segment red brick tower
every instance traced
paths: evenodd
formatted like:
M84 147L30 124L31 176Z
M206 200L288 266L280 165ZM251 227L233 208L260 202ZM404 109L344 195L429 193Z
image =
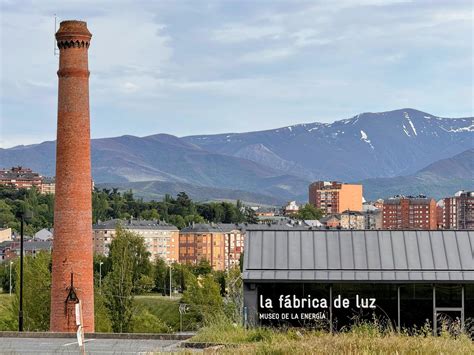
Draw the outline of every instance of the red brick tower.
M60 52L59 61L58 113L56 163L56 184L54 222L54 235L52 259L52 276L50 329L54 332L74 332L77 328L75 321L75 304L80 300L82 304L84 332L94 332L93 254L92 245L91 165L90 154L89 80L88 61L88 51L91 35L87 28L86 22L78 21L62 21L56 36L57 43Z

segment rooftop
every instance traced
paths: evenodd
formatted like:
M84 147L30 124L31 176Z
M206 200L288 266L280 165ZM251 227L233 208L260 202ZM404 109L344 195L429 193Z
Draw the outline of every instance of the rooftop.
M92 225L94 230L112 230L116 229L120 225L126 229L133 229L160 230L179 230L176 226L159 221L153 220L129 220L114 219L106 221L100 221L96 224Z
M474 283L474 261L473 257L474 239L474 231L387 231L363 230L359 231L331 230L278 230L272 231L258 230L249 230L246 241L246 251L244 255L243 279L247 281L267 281L272 282L294 280L317 282L438 282L466 282Z

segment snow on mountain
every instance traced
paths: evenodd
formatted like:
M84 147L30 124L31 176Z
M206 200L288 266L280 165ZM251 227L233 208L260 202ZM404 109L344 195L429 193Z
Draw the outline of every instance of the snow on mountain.
M299 171L295 174L309 179L321 178L346 180L350 181L374 177L387 177L410 174L439 159L450 157L474 146L474 118L443 118L413 109L406 108L387 112L365 113L331 123L308 123L270 130L244 133L234 133L228 142L222 139L223 135L188 136L182 139L196 144L209 151L233 155L248 146L247 153L250 158L249 150L261 143L276 157L275 163L267 159L261 161L257 153L250 159L265 165L274 166L280 160L293 162L311 172L303 176ZM287 173L294 174L293 168L288 165Z

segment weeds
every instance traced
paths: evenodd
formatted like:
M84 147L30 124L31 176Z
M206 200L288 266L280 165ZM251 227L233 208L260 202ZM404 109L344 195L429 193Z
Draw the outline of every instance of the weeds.
M241 326L233 324L223 317L201 329L191 341L223 344L228 345L218 352L230 353L285 354L291 353L296 354L390 354L474 354L474 344L467 333L462 331L453 324L444 324L440 330L440 336L433 336L429 323L413 331L404 330L397 332L393 327L375 320L371 322L367 321L358 322L342 331L332 334L326 331L308 330L301 328L287 328L281 329L258 327L247 329Z

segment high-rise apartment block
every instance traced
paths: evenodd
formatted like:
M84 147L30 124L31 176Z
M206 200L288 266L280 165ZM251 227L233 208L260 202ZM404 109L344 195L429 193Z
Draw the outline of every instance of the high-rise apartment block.
M424 196L413 197L399 196L385 200L383 206L383 229L414 229L433 230L437 229L437 219L436 204L435 200Z
M320 209L326 214L340 213L347 210L354 211L362 211L363 196L362 198L363 189L362 185L354 184L347 184L334 181L330 182L324 181L317 181L309 185L309 203Z

